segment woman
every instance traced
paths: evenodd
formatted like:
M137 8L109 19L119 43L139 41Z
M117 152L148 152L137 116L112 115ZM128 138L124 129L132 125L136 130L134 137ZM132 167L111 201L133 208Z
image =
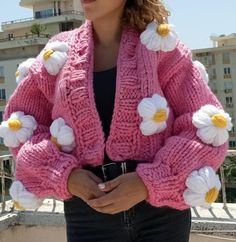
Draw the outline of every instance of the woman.
M163 242L188 242L191 220L190 206L199 206L208 207L216 200L220 187L219 180L215 172L224 160L227 148L228 132L232 126L230 117L223 110L219 102L209 89L198 65L192 61L190 51L181 43L171 25L167 25L168 12L160 0L81 0L87 21L78 29L60 34L52 38L37 58L22 64L16 74L19 85L10 99L5 111L4 121L0 129L0 133L16 158L16 181L12 184L10 192L18 208L34 208L40 205L45 197L52 196L64 201L65 216L67 227L67 238L69 242L106 242L110 241Z

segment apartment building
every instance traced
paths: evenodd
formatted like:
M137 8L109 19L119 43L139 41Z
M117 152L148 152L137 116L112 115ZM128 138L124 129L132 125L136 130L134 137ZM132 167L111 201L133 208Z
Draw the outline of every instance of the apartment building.
M62 31L70 30L79 27L84 21L84 17L80 3L78 0L61 0L57 1L47 0L22 0L18 3L23 7L32 9L33 17L22 19L12 20L1 23L2 31L0 34L0 123L2 120L3 113L7 101L15 89L16 87L15 76L15 72L19 64L25 60L36 56L40 52L47 42L50 37ZM35 23L46 25L46 30L36 35L31 33L31 26ZM8 150L3 144L0 138L0 155L7 154Z
M212 36L211 39L213 42L213 48L199 49L193 50L193 55L194 59L198 60L204 64L208 72L209 76L209 85L215 94L223 105L225 110L231 115L233 122L234 126L230 134L229 147L232 149L236 149L236 33L228 35Z

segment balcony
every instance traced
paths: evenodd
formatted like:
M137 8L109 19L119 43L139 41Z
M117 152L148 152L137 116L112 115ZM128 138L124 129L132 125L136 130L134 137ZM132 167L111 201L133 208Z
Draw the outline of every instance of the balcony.
M224 74L224 79L228 79L232 78L231 74Z
M49 1L47 0L21 0L20 2L20 6L30 8L32 8L33 4L38 3L44 3Z
M234 106L234 104L232 103L226 103L226 108L233 108Z
M33 18L35 17L29 18L20 19L4 22L2 22L2 29L4 32L11 31L23 28L29 28L33 25L31 24L38 23L48 25L48 24L71 21L84 21L84 16L83 12L75 11L67 11L63 12L59 15L51 16L43 18Z
M233 90L231 89L225 89L224 91L226 94L231 93L232 93Z
M9 38L0 39L0 50L7 49L15 48L19 47L23 47L37 45L43 45L43 46L47 43L49 38L50 38L50 35L41 34L39 35L32 35L16 36Z
M0 156L0 176L2 185L1 190L0 217L0 235L1 241L34 242L66 242L66 236L65 223L63 209L63 202L51 198L45 199L43 205L36 210L30 210L24 211L14 210L13 203L7 192L6 185L9 185L11 180L13 180L14 166L14 161L11 155L4 156ZM222 165L220 171L222 187L221 193L223 203L217 203L213 204L212 208L208 210L197 207L192 209L192 218L191 237L190 242L226 242L235 241L236 229L236 204L231 203L227 203L226 185L228 181L224 174L224 165ZM228 163L230 159L236 157L236 151L229 151L225 163ZM8 167L7 171L4 167ZM236 180L235 182L235 189L236 187Z

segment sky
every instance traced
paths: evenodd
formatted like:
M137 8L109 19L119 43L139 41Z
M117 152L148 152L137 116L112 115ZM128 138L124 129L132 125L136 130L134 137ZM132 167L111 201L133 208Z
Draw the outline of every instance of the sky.
M192 49L205 48L212 47L212 42L210 39L210 35L215 34L213 35L230 34L236 31L236 0L226 0L222 1L218 0L164 0L167 6L171 13L171 18L170 16L169 22L174 25L177 32L182 40L188 47ZM20 0L8 0L1 4L0 11L0 23L5 21L9 21L17 19L32 17L32 10L26 9L19 6Z

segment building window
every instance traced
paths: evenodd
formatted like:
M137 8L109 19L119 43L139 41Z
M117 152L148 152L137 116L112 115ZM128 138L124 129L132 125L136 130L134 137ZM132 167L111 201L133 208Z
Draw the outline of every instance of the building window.
M73 30L74 28L74 23L72 22L66 22L64 23L60 23L60 30L61 32L66 31Z
M215 54L212 54L212 65L215 65L216 61L215 63Z
M230 78L231 78L231 68L229 67L225 67L224 70L224 77L225 79Z
M209 83L209 85L213 93L216 94L218 93L217 86L216 82L213 82Z
M235 133L235 130L234 126L233 126L230 132L233 133Z
M228 52L224 52L223 55L223 64L230 64L230 53Z
M231 97L225 97L226 103L226 107L228 108L232 108L233 106L233 98Z
M236 141L229 141L229 145L231 148L235 148L236 146Z
M0 144L4 144L4 140L1 136L0 139Z
M3 120L3 117L4 111L0 111L0 124Z
M45 18L49 17L54 16L54 9L47 9L45 10L36 11L35 13L35 17L36 19Z
M209 69L209 79L212 80L216 80L217 78L216 74L216 70L214 67L213 69Z
M0 89L0 100L6 100L6 96L5 89Z
M224 92L227 93L232 93L233 85L233 83L231 82L224 82Z
M215 64L215 55L210 52L206 52L202 53L197 53L196 56L197 60L199 60L204 66L209 67L210 67L210 66Z
M4 67L2 66L0 66L0 83L4 83L5 81Z
M5 76L4 71L4 67L2 66L0 66L0 77L4 77Z

